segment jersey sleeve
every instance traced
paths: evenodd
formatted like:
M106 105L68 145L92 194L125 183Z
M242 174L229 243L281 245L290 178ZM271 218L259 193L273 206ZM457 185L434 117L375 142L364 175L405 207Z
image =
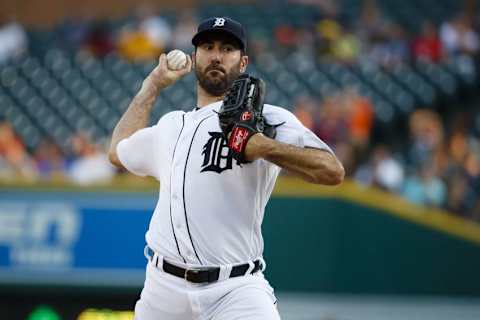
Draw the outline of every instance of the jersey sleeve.
M282 124L277 127L277 133L276 140L285 143L291 144L300 147L306 147L315 148L327 151L333 154L333 152L329 146L319 138L309 129L304 126L293 113L283 108L270 105L264 105L264 115L267 122L271 125Z
M157 161L157 142L156 144L158 126L156 124L155 126L149 127L139 130L129 137L120 141L117 146L117 154L120 161L127 170L132 173L139 176L152 176L158 178L159 177L156 166Z

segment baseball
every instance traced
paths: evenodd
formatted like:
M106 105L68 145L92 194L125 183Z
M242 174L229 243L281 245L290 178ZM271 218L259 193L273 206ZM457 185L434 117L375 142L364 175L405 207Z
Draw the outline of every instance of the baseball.
M170 51L167 55L167 67L171 70L179 70L185 67L187 63L187 57L186 55L183 51L177 49Z

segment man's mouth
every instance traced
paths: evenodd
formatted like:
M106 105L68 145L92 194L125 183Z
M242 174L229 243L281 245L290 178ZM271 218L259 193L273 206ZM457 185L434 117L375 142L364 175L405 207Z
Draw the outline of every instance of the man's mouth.
M221 74L219 73L225 74L225 71L223 69L219 68L212 67L214 68L209 68L207 71L207 73L211 72L214 73Z

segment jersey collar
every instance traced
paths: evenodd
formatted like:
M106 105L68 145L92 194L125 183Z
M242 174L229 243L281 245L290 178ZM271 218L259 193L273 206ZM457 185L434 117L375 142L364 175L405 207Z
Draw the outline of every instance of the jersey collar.
M195 107L192 111L194 114L200 116L209 114L212 110L217 111L217 113L222 104L222 101L218 101L213 103L212 103L201 108Z

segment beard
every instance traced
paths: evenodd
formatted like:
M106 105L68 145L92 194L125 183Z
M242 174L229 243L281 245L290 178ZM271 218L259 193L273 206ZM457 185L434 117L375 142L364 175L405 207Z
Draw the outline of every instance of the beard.
M237 65L234 66L227 72L224 68L217 64L212 64L206 67L202 70L195 68L195 73L200 86L209 94L216 97L224 95L228 90L236 79L240 76L240 60Z

